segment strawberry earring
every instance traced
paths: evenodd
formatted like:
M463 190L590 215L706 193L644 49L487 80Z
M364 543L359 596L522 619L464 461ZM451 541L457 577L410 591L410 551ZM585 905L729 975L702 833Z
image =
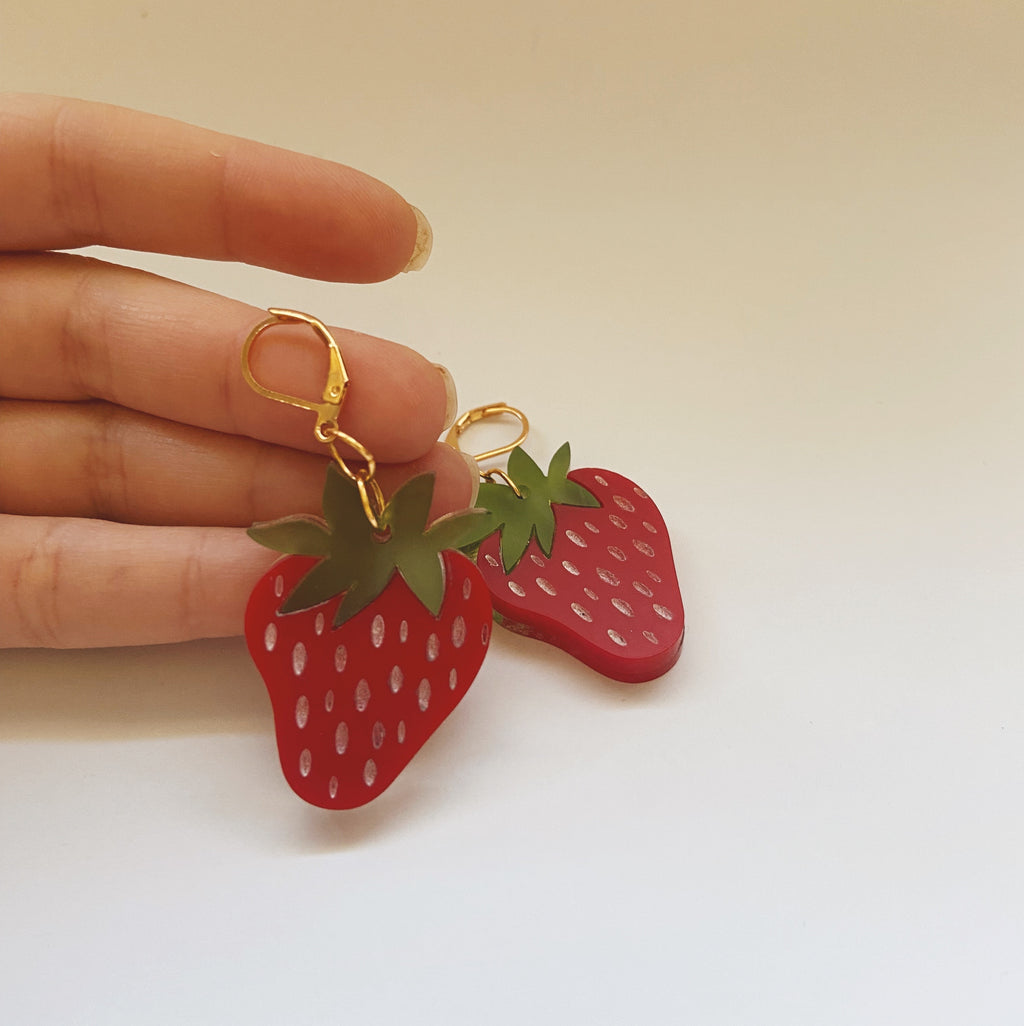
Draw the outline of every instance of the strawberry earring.
M489 418L509 415L518 419L523 430L513 443L474 456L480 465L508 452L507 470L483 471L477 506L486 510L490 522L487 536L475 551L475 561L491 593L495 621L511 631L556 645L607 677L626 682L645 682L666 673L679 658L684 634L684 612L666 524L659 510L644 490L623 475L597 468L570 470L570 448L567 442L553 455L546 474L521 447L530 429L526 416L516 408L500 403L471 409L457 420L445 440L458 449L460 436L472 425Z
M349 381L336 341L321 320L292 310L270 309L270 316L251 330L242 349L242 369L247 383L261 396L316 413L314 435L331 454L323 495L323 518L299 515L253 526L248 533L257 542L285 554L256 584L247 607L244 626L248 648L271 697L279 757L286 780L301 799L327 809L349 809L368 803L388 787L461 700L479 670L488 647L492 612L488 589L475 565L457 550L472 546L489 531L486 514L476 509L426 524L435 482L432 473L413 478L386 503L375 477L377 463L366 447L340 429L337 421ZM263 333L278 325L307 325L328 349L330 370L320 403L269 390L252 376L252 346ZM354 452L361 462L354 470L338 450L339 443Z

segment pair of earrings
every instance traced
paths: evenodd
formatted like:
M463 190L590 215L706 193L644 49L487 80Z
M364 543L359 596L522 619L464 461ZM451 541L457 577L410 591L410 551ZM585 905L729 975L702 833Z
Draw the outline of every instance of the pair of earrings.
M469 426L491 416L514 415L523 427L515 442L475 457L479 464L508 453L507 469L483 472L477 508L427 523L435 481L430 473L411 479L386 503L376 480L374 455L337 425L349 380L335 339L319 319L296 311L271 309L269 317L251 330L242 350L242 367L247 383L262 396L316 413L315 436L331 453L323 496L323 518L301 515L253 526L248 533L259 543L285 554L255 585L245 615L246 644L271 696L280 762L290 787L311 805L344 810L366 804L384 791L462 699L483 663L494 622L515 632L552 643L609 677L628 682L646 681L665 673L678 659L684 633L684 614L665 522L648 494L624 476L600 469L571 470L568 442L554 454L546 474L520 447L529 430L526 416L501 403L471 410L457 420L446 440L456 447ZM328 379L319 404L264 388L252 375L250 357L254 342L271 327L287 323L308 325L329 350ZM337 447L341 444L360 457L352 468Z

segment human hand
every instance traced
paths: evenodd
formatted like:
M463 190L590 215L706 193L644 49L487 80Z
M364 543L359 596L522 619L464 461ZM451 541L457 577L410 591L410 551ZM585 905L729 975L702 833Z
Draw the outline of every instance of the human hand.
M56 250L98 245L247 263L327 281L367 282L387 279L424 257L425 236L413 208L387 186L350 168L128 110L49 96L0 95L0 398L0 646L82 647L168 642L241 633L247 593L276 556L249 539L243 529L253 522L298 512L318 512L327 458L313 436L313 415L259 398L245 383L238 363L243 340L265 311L147 273ZM408 348L358 333L333 329L351 378L339 425L376 455L385 496L415 473L435 472L434 516L469 505L475 479L462 456L436 441L455 411L451 377ZM319 397L325 380L326 355L306 328L275 327L255 355L259 379L288 394Z

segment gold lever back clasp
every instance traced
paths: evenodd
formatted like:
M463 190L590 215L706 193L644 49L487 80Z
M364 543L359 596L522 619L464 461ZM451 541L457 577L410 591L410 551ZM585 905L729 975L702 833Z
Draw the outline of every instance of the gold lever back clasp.
M529 422L523 411L502 402L474 408L461 415L454 423L446 437L446 443L460 451L459 438L470 426L483 420L505 415L513 416L521 422L521 432L517 438L508 444L472 456L479 464L511 452L525 441L529 432Z
M327 445L336 464L358 488L364 512L374 530L384 530L381 520L385 505L383 493L375 477L376 463L372 453L357 440L339 429L338 416L350 381L337 342L322 321L312 315L288 309L270 308L268 317L251 330L244 343L241 358L243 374L247 383L259 395L278 402L316 413L314 433L318 441ZM329 362L327 380L319 403L273 390L260 383L253 374L251 366L251 350L258 337L271 328L281 324L307 324L327 347ZM339 442L350 447L366 465L353 471L337 448Z
M337 342L322 321L311 315L288 309L269 308L269 317L258 324L249 332L242 350L242 370L246 381L253 390L263 397L288 405L316 413L315 435L320 442L329 443L336 435L338 424L337 419L349 382L349 378ZM258 337L275 325L306 323L325 345L328 351L329 366L326 382L320 403L279 392L266 387L254 377L251 365L251 350Z
M525 441L529 432L529 421L522 411L503 402L499 402L474 408L461 415L455 422L446 437L446 443L460 452L459 438L470 426L490 418L508 415L518 419L521 426L520 434L511 442L479 454L471 454L473 459L479 464L513 451ZM479 474L485 480L491 480L496 477L504 481L518 497L522 498L522 493L506 472L499 469L492 469Z

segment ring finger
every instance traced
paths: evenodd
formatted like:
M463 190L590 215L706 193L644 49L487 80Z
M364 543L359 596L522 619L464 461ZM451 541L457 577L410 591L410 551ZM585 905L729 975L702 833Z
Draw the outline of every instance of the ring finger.
M48 403L50 402L0 401L0 513L55 517L80 517L147 525L190 526L242 526L295 513L319 513L326 460L318 456L255 440L208 431L163 420L101 402ZM471 504L471 478L462 456L446 445L437 444L412 464L379 466L378 479L386 496L411 475L433 472L436 483L431 515L435 518Z

